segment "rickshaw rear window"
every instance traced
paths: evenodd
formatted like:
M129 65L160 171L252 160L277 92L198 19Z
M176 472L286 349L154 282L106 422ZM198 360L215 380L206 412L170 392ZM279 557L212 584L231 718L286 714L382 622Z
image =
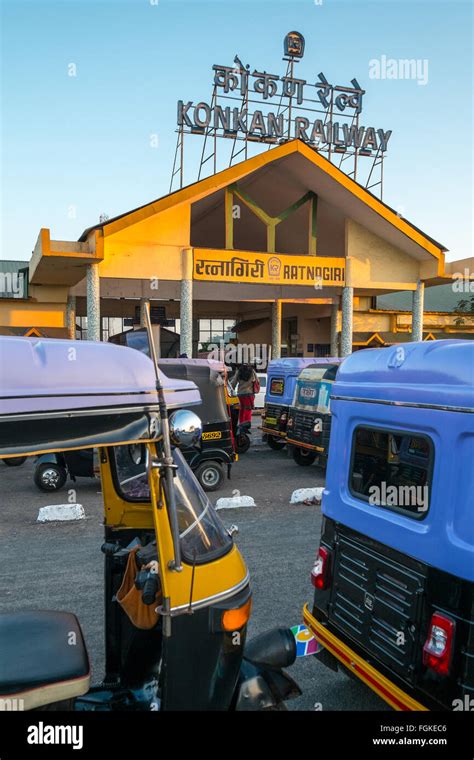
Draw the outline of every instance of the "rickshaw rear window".
M174 485L182 553L186 561L199 563L212 561L226 553L231 549L233 542L223 525L205 493L196 479L179 449L175 449L172 454L177 468L176 475L173 480ZM140 502L150 502L150 492L146 464L146 447L142 444L137 445L115 447L110 450L113 464L115 486L120 496L127 501Z
M277 396L283 396L284 392L284 387L285 383L283 378L272 378L270 385L270 394Z
M352 495L367 501L372 505L394 510L418 519L423 518L429 510L431 491L431 476L434 458L434 449L432 441L426 436L359 426L354 430L349 485Z

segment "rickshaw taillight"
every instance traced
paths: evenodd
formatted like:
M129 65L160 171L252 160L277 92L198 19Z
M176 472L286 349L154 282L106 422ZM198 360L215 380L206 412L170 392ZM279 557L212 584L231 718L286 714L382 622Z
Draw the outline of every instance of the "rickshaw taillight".
M455 622L449 618L439 613L434 613L431 619L428 636L423 648L423 664L435 672L444 676L449 674L452 657L455 628Z
M324 590L327 589L330 583L330 552L325 547L321 546L319 548L318 555L313 566L311 573L311 581L314 587L320 590Z

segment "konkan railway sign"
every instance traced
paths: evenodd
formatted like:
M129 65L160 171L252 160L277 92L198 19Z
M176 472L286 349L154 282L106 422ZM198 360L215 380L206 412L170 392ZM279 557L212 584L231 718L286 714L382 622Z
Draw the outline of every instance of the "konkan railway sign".
M236 55L233 66L213 65L213 96L211 102L186 100L178 100L177 121L179 130L192 133L255 141L273 144L296 138L330 154L350 152L358 155L377 156L386 152L392 132L386 128L358 125L365 93L355 78L351 80L351 86L333 85L321 71L317 76L305 79L294 76L294 65L303 55L305 43L301 34L291 31L285 39L285 60L288 64L286 74L282 76L255 69L251 71L250 66L243 64Z

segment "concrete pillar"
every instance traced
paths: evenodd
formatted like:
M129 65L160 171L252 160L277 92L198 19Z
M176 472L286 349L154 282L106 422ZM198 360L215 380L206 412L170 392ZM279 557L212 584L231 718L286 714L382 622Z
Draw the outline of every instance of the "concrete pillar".
M424 282L419 280L416 289L412 294L412 326L411 341L423 341L423 324L424 302Z
M330 357L336 357L339 355L338 336L338 321L339 305L338 301L334 301L331 306L330 327Z
M341 356L346 357L352 353L353 314L353 288L349 286L344 286L342 294L342 320L341 343Z
M282 310L282 302L277 299L272 304L272 359L276 359L281 357L281 332Z
M180 305L180 354L184 353L191 359L193 355L193 258L192 249L182 249L182 275Z
M72 340L74 340L76 336L76 296L69 295L67 300L66 311L66 319L67 337Z
M146 327L146 311L150 304L150 300L145 298L141 298L140 301L140 327Z
M96 341L100 341L101 336L100 311L100 280L98 266L97 264L89 264L87 270L87 288L86 292L87 310L87 332L88 340Z

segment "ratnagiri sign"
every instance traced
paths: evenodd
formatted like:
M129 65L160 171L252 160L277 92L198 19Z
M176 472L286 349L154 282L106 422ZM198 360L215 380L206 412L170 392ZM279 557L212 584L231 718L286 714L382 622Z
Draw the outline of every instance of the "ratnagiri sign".
M343 286L345 282L345 259L302 255L292 255L270 254L241 251L227 251L195 248L193 254L193 276L195 280L219 282L232 282L260 284L299 285L316 287L333 286Z

